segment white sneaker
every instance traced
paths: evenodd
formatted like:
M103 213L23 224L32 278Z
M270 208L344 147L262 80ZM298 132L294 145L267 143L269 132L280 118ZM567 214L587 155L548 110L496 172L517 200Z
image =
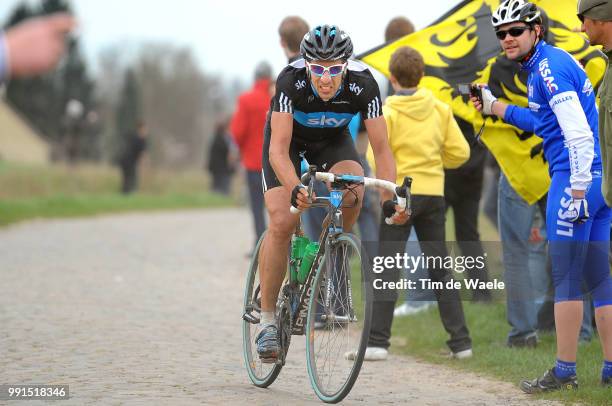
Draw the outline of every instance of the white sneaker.
M378 347L367 347L365 352L364 359L364 360L369 361L375 361L386 360L388 356L388 350L384 348Z
M460 359L458 360L470 358L473 356L473 352L471 348L457 352L451 352L451 358L456 359Z
M412 305L407 303L404 303L396 308L395 307L394 313L394 317L400 317L417 314L426 310L433 306L437 302L426 301L428 302L422 302L422 304L417 306Z
M364 361L379 361L386 360L388 356L388 350L384 348L380 347L367 347L364 356ZM356 356L356 351L350 351L345 353L345 359L350 360L354 360Z

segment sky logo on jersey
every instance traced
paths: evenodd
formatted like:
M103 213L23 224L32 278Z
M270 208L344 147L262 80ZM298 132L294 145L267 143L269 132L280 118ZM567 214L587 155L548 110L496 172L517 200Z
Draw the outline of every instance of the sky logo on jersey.
M351 119L353 118L354 114L348 113L321 112L307 113L295 110L294 113L294 119L300 124L307 127L324 128L335 128L347 126Z
M539 64L539 70L542 77L550 93L558 90L558 86L554 83L554 78L551 74L551 70L549 67L548 59L544 58Z
M533 102L529 102L528 105L529 105L529 109L533 112L537 113L538 112L540 108L540 104Z
M360 95L360 94L363 90L363 88L358 86L356 83L350 83L349 88L349 90L356 94L356 95Z
M307 120L307 124L311 126L330 127L339 127L343 125L348 123L348 119L339 119L332 117L327 118L324 115L319 118L311 118Z
M306 81L304 80L298 80L295 84L296 89L299 90L305 87L306 85Z

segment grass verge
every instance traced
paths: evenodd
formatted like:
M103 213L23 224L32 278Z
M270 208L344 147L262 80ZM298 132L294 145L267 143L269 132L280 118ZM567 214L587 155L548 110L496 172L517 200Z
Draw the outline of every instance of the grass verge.
M153 195L141 194L126 196L115 194L104 195L88 194L75 195L71 196L59 195L54 196L8 200L0 200L0 227L20 221L37 218L75 217L117 212L171 209L184 208L205 208L229 206L233 204L231 199L217 195L202 193L195 193L187 195L178 194L160 195Z
M8 163L0 161L0 226L35 218L74 217L128 211L220 207L236 205L236 199L206 192L208 180L202 172L194 171L177 172L144 170L141 175L139 192L128 196L118 194L120 181L118 170L114 168L96 165L62 165L40 166Z
M445 344L448 337L442 327L438 312L435 308L419 314L395 319L392 333L393 337L391 349L395 352L412 355L429 362L446 365L462 370L485 374L516 385L517 394L521 393L518 384L522 379L532 379L540 375L553 365L555 358L555 336L550 334L540 335L541 340L536 349L509 349L505 344L509 327L506 321L505 303L481 304L463 302L467 321L473 341L474 358L458 361L449 359L444 355L449 351ZM535 398L560 400L570 404L577 403L593 405L610 405L612 400L612 390L599 387L602 358L600 344L596 336L590 343L580 345L577 364L580 387L578 391L565 391L540 395ZM461 375L457 374L457 379L461 380Z

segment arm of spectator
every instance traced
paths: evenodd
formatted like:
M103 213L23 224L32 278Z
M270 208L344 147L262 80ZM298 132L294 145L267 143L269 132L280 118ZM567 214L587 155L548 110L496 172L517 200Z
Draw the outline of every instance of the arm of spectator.
M442 148L442 162L444 167L450 169L459 167L469 159L470 153L470 148L455 119L450 108L449 107L446 111L448 117L446 121L446 129L444 141Z
M57 63L65 52L66 35L75 28L76 23L73 17L66 13L56 13L49 16L31 18L5 31L3 38L4 54L0 58L5 60L0 62L0 78L34 76L52 69Z
M492 95L490 91L485 85L479 84L482 94L483 102L473 96L470 99L477 110L486 114L494 115L500 118L506 122L525 131L534 133L535 122L529 109L507 104L499 100Z
M573 198L584 198L586 191L592 182L591 168L595 155L595 141L593 133L578 95L582 90L582 86L575 86L571 71L561 68L557 70L553 68L552 73L556 79L555 86L548 87L544 90L548 103L556 117L569 154L570 172L570 182Z
M508 105L502 118L506 122L512 125L525 131L533 133L535 126L535 122L531 111L527 108L512 105Z

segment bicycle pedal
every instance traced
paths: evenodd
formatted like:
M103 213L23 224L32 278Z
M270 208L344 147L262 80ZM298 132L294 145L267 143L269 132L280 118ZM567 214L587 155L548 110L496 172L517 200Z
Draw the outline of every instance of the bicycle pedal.
M260 361L265 364L278 364L279 360L275 357L271 357L261 358L260 356Z
M257 317L249 313L244 313L242 317L244 321L248 322L252 324L258 324L260 323L260 319Z

